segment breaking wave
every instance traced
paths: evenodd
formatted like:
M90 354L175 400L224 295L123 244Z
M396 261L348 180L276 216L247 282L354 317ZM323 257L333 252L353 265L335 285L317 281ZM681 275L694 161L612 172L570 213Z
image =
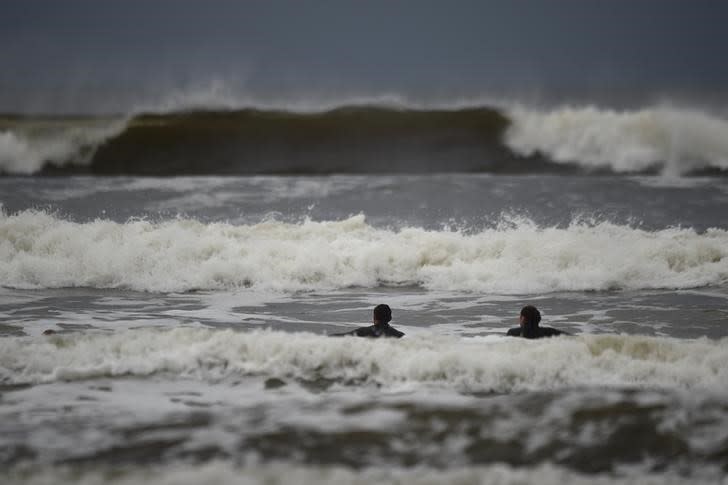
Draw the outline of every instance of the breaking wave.
M415 107L394 103L390 104L291 109L264 107L235 108L228 104L175 112L176 103L167 111L132 115L121 118L46 118L8 117L0 119L0 174L72 174L77 173L130 175L379 173L466 172L511 173L587 173L592 172L689 174L694 173L721 173L728 170L728 120L698 110L665 108L619 111L594 107L558 108L542 111L523 108L457 104L452 107Z
M699 111L663 108L628 111L601 110L594 107L568 108L542 112L516 108L510 113L512 124L506 135L506 143L515 152L524 156L540 153L557 163L572 163L587 168L609 169L615 172L643 172L654 168L668 175L678 175L703 169L713 168L723 170L728 169L728 121Z
M0 382L8 384L38 383L131 375L141 377L161 373L213 380L250 375L309 381L332 381L342 383L365 383L390 387L431 385L463 392L503 392L581 387L654 388L724 392L728 387L728 342L703 339L689 341L669 338L616 335L565 337L533 342L514 338L495 341L428 336L409 338L397 341L375 341L350 338L330 338L314 334L264 331L242 332L192 328L178 328L166 331L143 329L117 332L111 335L86 333L44 338L8 337L0 340Z
M101 219L85 223L72 222L45 212L28 210L14 214L0 214L0 285L18 288L50 288L73 287L118 288L157 292L176 292L250 287L283 292L388 285L416 285L436 290L521 294L562 291L669 288L687 288L724 284L728 279L728 231L713 228L701 233L683 227L651 231L606 222L598 223L574 222L568 227L540 227L528 220L517 220L472 233L462 230L428 230L417 227L389 229L370 226L362 214L339 221L304 221L296 224L271 220L249 225L206 223L184 218L158 222L136 220L120 223Z
M55 119L31 120L23 118L12 120L0 120L0 174L4 173L28 175L40 172L45 167L50 166L82 167L90 164L98 147L105 141L121 133L127 124L124 120L112 119L106 120L84 119Z

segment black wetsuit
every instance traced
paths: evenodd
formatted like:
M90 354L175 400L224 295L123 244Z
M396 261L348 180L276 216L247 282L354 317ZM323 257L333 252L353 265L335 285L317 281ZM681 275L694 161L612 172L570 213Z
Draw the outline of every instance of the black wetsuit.
M568 333L549 327L537 327L537 335L534 337L525 337L528 338L537 338L550 337L562 335L569 335ZM508 329L507 336L518 337L523 337L523 331L522 327Z
M377 324L367 327L361 327L349 332L338 334L333 334L330 336L353 336L373 338L385 337L396 338L400 338L405 335L403 332L397 330L388 324Z

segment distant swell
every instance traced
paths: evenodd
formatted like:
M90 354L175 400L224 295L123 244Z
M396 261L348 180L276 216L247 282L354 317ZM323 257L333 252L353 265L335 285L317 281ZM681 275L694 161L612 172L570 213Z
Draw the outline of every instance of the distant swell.
M77 224L43 212L26 211L12 215L0 214L0 285L21 288L48 288L71 287L117 288L157 292L180 292L197 289L210 290L249 287L286 292L387 285L416 285L436 290L517 294L568 291L626 289L685 288L722 284L728 281L728 231L713 228L701 234L691 229L671 228L653 232L605 222L595 224L576 222L567 227L539 227L528 220L517 220L475 233L407 227L397 230L372 227L362 215L339 221L288 223L272 220L246 226L181 219L159 222L133 220L123 223L103 220Z
M0 174L131 174L135 175L385 173L460 172L517 173L577 173L592 172L689 174L698 172L720 173L728 169L728 121L699 111L662 108L620 112L592 107L564 108L542 111L520 108L500 109L478 106L468 108L432 109L367 106L346 106L325 111L307 112L249 108L236 110L188 111L138 115L129 119L39 118L0 118Z

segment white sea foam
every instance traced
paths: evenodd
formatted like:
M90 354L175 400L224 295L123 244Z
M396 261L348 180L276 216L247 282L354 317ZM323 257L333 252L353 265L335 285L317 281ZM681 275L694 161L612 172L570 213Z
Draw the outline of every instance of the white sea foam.
M38 172L45 164L52 163L60 165L82 165L90 163L94 152L102 142L118 134L124 129L126 122L121 119L107 122L92 124L82 122L77 125L67 121L55 123L47 122L40 127L20 127L14 130L0 131L0 173L23 174L32 174Z
M656 167L661 168L664 174L677 175L697 169L707 168L728 169L728 120L698 110L663 107L630 111L619 111L588 106L584 107L570 107L541 111L516 106L508 111L513 123L506 134L505 142L514 151L523 155L530 155L539 152L560 163L573 163L589 168L608 168L618 172L636 172Z
M687 341L669 338L619 335L590 335L550 339L546 341L462 339L429 335L393 341L375 341L352 338L334 338L312 334L265 331L241 332L200 328L179 328L171 330L145 329L120 331L113 334L90 333L41 337L7 337L0 340L0 383L36 383L131 375L146 376L161 373L206 380L258 375L315 381L319 379L374 384L396 388L416 389L427 386L468 392L538 390L571 387L627 387L697 390L722 393L728 389L728 341L703 339Z
M237 466L227 461L213 461L198 465L183 464L125 467L105 467L78 469L69 466L47 467L19 467L3 472L10 484L47 485L62 483L75 483L80 485L157 483L161 485L210 483L219 485L236 484L254 485L287 483L324 485L333 484L363 485L378 484L415 485L437 485L445 483L464 485L520 485L530 483L549 485L575 484L594 485L679 485L688 482L697 485L707 484L718 485L728 483L727 478L718 478L719 471L688 478L671 472L656 473L635 471L615 476L611 474L583 474L552 464L516 468L500 464L485 466L460 466L444 470L421 466L409 468L390 467L370 468L359 470L338 466L310 466L282 463L242 466Z
M0 214L0 285L21 288L97 287L159 292L178 292L193 289L228 289L250 286L263 290L290 291L377 286L381 284L418 285L437 290L519 294L575 290L686 288L723 284L728 277L728 231L713 228L700 235L691 229L672 228L652 232L606 222L596 224L576 223L564 228L540 228L526 219L476 233L411 227L397 230L374 228L360 215L341 221L289 223L270 221L249 225L206 223L185 219L156 222L133 220L123 223L101 220L85 223L71 222L47 213L27 210L13 215Z

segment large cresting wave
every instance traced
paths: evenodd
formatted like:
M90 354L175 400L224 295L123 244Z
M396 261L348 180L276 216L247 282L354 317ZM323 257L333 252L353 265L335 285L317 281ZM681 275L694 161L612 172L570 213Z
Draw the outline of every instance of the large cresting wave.
M0 213L0 285L19 288L50 288L73 287L118 288L155 292L249 288L285 292L387 285L415 285L434 290L520 294L562 291L668 288L686 288L724 284L728 279L728 231L714 228L701 233L688 228L670 228L652 231L606 222L574 222L566 227L540 227L529 220L504 220L499 226L478 230L430 230L418 227L380 228L368 224L363 214L337 221L304 221L297 223L268 220L255 224L206 223L182 218L163 221L132 220L122 223L101 219L80 224L45 212L28 210L13 214Z
M661 107L622 111L586 106L537 110L516 106L492 107L479 106L425 107L355 105L302 111L257 107L143 113L115 118L60 118L0 117L0 174L72 174L77 173L131 175L385 173L460 172L518 173L665 173L671 175L699 173L722 173L728 170L728 120L699 110Z

